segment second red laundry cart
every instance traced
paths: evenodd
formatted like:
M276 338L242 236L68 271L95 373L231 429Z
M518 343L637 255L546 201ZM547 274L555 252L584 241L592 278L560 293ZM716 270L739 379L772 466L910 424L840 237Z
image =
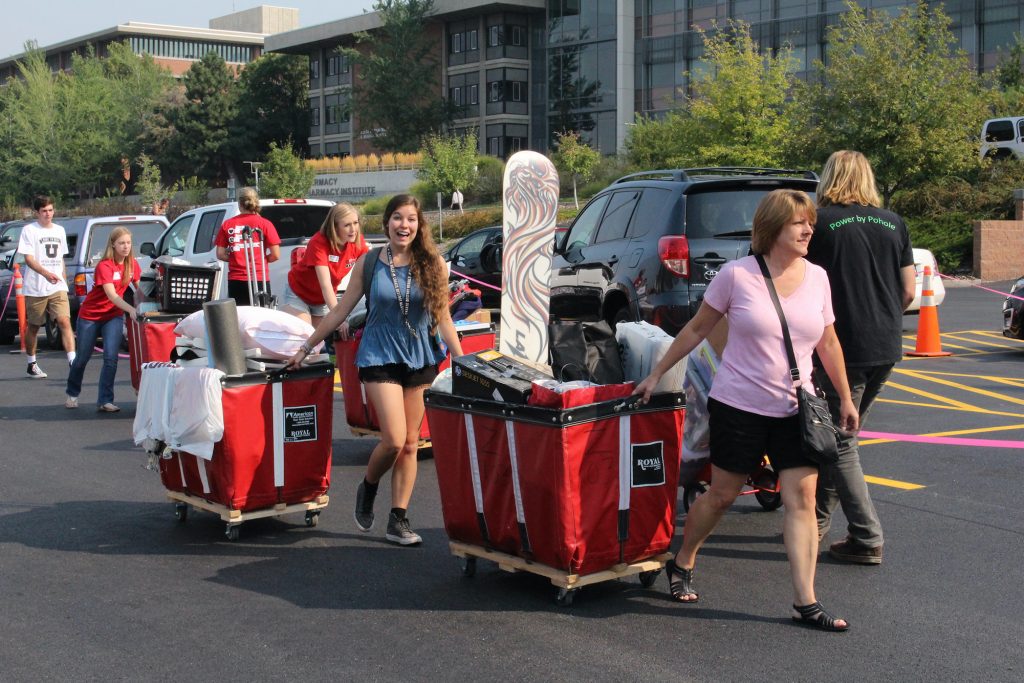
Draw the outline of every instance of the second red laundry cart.
M685 404L682 393L657 394L644 406L634 399L619 399L564 409L519 405L427 392L427 418L436 437L433 445L445 527L455 553L473 560L495 554L497 563L547 576L560 588L559 603L569 603L579 585L639 572L647 585L661 568L674 533L677 492Z

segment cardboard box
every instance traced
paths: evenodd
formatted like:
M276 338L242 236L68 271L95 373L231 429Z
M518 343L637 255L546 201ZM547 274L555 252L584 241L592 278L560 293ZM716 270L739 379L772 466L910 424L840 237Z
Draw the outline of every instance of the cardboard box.
M470 313L464 320L479 322L488 324L492 322L491 313L489 309L481 308Z
M504 355L494 350L487 350L454 358L452 362L453 380L452 395L480 398L513 403L526 403L534 380L551 380L551 376L529 366L512 357Z

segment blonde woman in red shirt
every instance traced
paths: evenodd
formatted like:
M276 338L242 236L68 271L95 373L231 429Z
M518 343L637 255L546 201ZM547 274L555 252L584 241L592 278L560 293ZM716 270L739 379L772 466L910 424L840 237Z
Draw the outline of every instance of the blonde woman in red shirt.
M100 412L118 412L119 408L114 403L114 387L119 351L123 337L123 313L136 316L136 309L122 298L129 285L139 281L141 269L133 254L131 231L120 225L112 230L102 259L94 270L94 284L80 307L77 326L77 355L71 366L67 382L65 408L77 408L85 367L91 357L98 335L103 337L103 364L99 380L97 406ZM135 295L141 301L142 293L137 288Z
M331 208L320 229L310 240L301 259L291 267L282 301L282 307L289 312L309 322L315 327L328 312L337 305L337 288L361 256L369 250L361 231L359 213L350 203L339 203Z

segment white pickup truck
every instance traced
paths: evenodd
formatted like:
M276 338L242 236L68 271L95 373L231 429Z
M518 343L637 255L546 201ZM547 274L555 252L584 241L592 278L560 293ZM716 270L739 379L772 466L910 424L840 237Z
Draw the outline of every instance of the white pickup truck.
M168 256L182 259L193 265L216 265L221 268L220 287L213 297L217 299L227 297L227 263L217 260L214 239L223 221L239 214L238 203L231 202L196 208L184 213L175 220L156 242L139 245L140 253L154 258ZM319 230L333 202L319 199L260 199L260 214L274 224L281 241L281 254L279 260L269 264L271 293L279 299L286 285L292 252L309 241L313 234ZM366 235L368 241L374 242L375 235ZM344 280L338 290L343 291L346 284Z

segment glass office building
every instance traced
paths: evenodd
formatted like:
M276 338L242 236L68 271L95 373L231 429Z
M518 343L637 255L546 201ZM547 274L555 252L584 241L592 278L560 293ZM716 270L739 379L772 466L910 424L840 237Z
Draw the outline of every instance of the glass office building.
M428 31L437 40L438 88L459 109L453 130L478 129L481 152L504 157L524 148L548 151L557 132L576 129L595 148L608 155L622 148L629 125L637 114L658 116L678 104L687 85L683 73L700 67L703 45L699 32L734 19L749 23L754 40L765 50L789 44L805 75L817 59L827 59L827 31L846 9L845 0L522 0L512 3L477 0L437 0ZM310 145L315 155L340 155L372 151L366 132L359 130L358 121L341 114L350 95L353 73L334 51L339 44L353 44L353 33L380 27L378 15L372 13L267 37L266 50L308 55L310 62ZM1018 0L948 0L938 3L950 17L952 34L980 72L996 65L999 51L1013 44L1015 34L1024 33L1024 4ZM860 6L894 13L915 3L907 0L860 0Z

